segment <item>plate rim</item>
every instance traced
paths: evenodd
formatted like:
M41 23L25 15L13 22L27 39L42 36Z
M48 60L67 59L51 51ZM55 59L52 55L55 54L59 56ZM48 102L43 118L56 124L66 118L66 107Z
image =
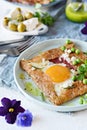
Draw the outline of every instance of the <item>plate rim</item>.
M8 29L3 25L2 25L6 32L7 31L9 33L16 35L23 36L33 36L42 35L48 32L48 30L49 30L47 25L43 24L41 24L42 26L45 30L39 32L38 30L27 31L25 32L20 32L12 31Z
M25 50L25 51L20 54L20 55L17 59L14 65L13 72L14 76L14 80L17 86L21 93L22 91L23 95L29 99L37 104L39 104L41 106L46 108L47 109L55 111L63 112L67 112L78 111L87 109L87 104L85 104L77 106L60 106L62 105L58 106L52 104L48 104L45 102L43 102L32 97L28 94L26 94L28 93L24 91L20 86L17 80L16 73L16 69L17 65L19 62L19 61L23 56L23 55L34 47L34 49L37 45L37 44L35 44L33 45ZM63 40L64 41L68 39L69 39L75 42L81 42L85 44L86 44L86 42L81 40L68 38L57 38L53 39L45 40L43 41L38 43L38 45L39 46L40 45L41 47L41 44L45 44L46 42Z

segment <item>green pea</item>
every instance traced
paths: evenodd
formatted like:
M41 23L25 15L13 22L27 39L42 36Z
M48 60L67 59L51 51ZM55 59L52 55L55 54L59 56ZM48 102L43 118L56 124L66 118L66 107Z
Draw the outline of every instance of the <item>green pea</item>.
M66 44L70 44L72 42L69 40L70 39L66 40Z
M75 81L77 79L75 75L73 77L72 75L72 80Z
M79 48L78 50L77 48L75 51L76 54L79 54L80 52Z
M71 52L75 52L75 48L73 48L75 47L71 48Z
M86 54L84 55L87 55L87 51L82 53Z
M87 98L87 93L83 96L86 98Z
M84 61L85 65L87 65L87 60Z
M73 62L73 65L76 65L77 63L77 61L75 59Z
M87 104L87 100L85 99L83 99L83 104Z
M83 104L83 102L84 98L82 97L80 97L79 102L79 104Z
M61 49L63 51L67 48L64 46L62 46Z
M87 84L87 79L83 79L83 84Z
M76 59L76 61L78 64L82 61L80 59Z

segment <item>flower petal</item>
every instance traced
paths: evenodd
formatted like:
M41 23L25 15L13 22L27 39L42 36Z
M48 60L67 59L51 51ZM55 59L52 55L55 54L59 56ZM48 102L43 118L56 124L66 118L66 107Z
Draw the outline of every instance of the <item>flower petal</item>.
M27 110L23 113L19 113L17 116L17 118L16 122L18 126L31 126L32 124L33 117L32 113Z
M85 27L80 31L84 34L87 34L87 26Z
M3 97L5 98L2 98L1 102L4 107L8 109L11 105L11 100L7 98Z
M21 102L21 101L12 100L12 105L15 110L16 107L16 109L20 106Z
M8 113L5 118L7 122L7 123L11 124L15 123L16 119L16 117L17 115L12 113Z
M17 113L22 112L26 111L25 110L23 107L19 106L17 110L16 108L17 112L16 110Z
M10 102L12 102L12 106L14 106L17 101L15 100L17 99L14 99Z
M87 26L87 22L85 22L85 26Z
M18 114L21 112L24 112L25 110L23 107L19 106L16 110L15 108L15 113Z
M21 102L21 101L12 100L12 106L14 109L16 114L18 114L20 112L24 112L26 110L24 108L20 106Z
M3 108L5 107L0 107L0 116L5 116L7 113L7 109Z

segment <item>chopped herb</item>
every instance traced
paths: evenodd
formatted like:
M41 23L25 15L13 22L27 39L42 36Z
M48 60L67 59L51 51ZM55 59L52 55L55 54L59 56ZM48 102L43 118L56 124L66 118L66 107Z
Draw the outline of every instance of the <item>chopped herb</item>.
M35 12L34 17L38 17L38 20L44 24L50 26L52 26L54 22L54 18L46 12L42 13L43 12Z
M50 0L50 2L55 2L55 0Z
M77 80L82 80L82 82L87 76L87 64L82 64L78 67L77 71L78 75L77 73ZM84 83L85 82L83 82L83 83Z
M85 78L84 74L80 74L77 76L77 80L81 80L81 81Z
M87 55L87 52L85 52L83 53Z
M79 66L77 70L79 74L83 74L83 73L87 72L87 65L85 64L81 64L81 66Z

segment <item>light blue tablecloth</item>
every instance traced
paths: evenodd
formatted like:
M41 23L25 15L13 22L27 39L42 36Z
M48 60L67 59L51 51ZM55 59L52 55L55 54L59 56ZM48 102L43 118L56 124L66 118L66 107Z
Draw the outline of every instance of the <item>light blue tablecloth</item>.
M47 40L48 39L59 38L63 37L61 38L66 38L70 39L68 38L79 39L85 41L87 41L87 35L85 35L81 34L81 30L84 26L84 23L80 24L71 22L72 21L68 21L64 13L62 16L58 18L53 26L49 28L49 31L45 34L41 36L37 36L39 39L39 41ZM0 81L2 84L6 84L8 87L12 87L16 86L14 81L13 72L13 67L15 62L17 58L18 57L14 57L4 56L4 60L3 58L0 62Z

